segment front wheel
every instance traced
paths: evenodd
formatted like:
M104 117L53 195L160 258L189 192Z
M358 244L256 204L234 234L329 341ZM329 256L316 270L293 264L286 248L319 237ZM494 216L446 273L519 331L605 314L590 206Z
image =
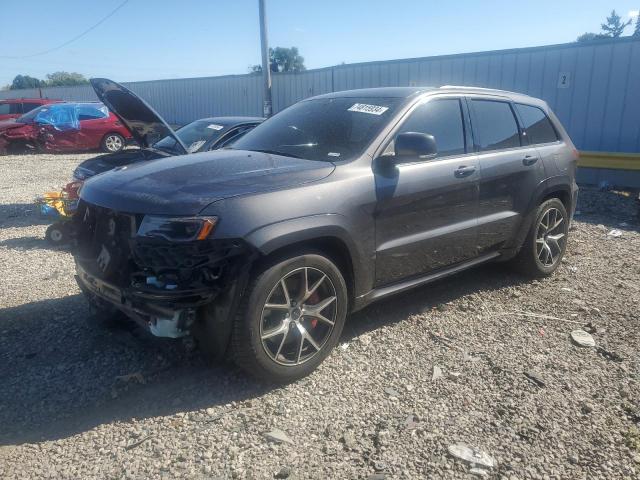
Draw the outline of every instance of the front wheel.
M519 253L514 259L514 263L520 271L530 276L537 277L549 276L557 269L566 250L569 221L568 215L562 202L558 198L553 198L542 203L538 208L535 219Z
M102 141L101 148L104 152L111 153L115 153L119 152L123 150L125 146L125 139L120 135L116 133L110 133L104 136Z
M234 361L242 368L256 377L270 381L284 383L293 381L309 374L325 359L339 340L347 314L347 288L341 272L329 259L319 254L310 253L274 262L259 270L247 289L235 320L231 343Z

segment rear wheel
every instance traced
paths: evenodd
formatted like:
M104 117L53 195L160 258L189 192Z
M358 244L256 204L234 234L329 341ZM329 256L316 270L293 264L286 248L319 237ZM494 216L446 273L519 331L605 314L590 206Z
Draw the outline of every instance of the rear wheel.
M278 261L260 270L246 291L234 325L231 344L234 361L249 373L259 378L282 383L293 381L309 374L324 360L339 340L347 313L347 289L343 276L335 265L324 256L310 253Z
M520 251L514 261L519 270L528 275L536 277L542 277L550 275L557 269L566 250L569 220L565 207L559 199L553 198L542 203L538 208L535 220Z
M119 152L123 150L125 145L125 139L120 135L116 133L110 133L105 135L103 139L101 144L101 148L104 152L111 153L115 153Z

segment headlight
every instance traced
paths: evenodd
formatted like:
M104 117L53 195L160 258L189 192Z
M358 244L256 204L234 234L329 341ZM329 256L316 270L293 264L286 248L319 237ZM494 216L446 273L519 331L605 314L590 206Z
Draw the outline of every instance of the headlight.
M209 237L213 231L218 219L217 217L168 217L147 215L143 219L137 233L137 237L156 238L162 238L170 241L179 242L186 242L198 240L203 240Z

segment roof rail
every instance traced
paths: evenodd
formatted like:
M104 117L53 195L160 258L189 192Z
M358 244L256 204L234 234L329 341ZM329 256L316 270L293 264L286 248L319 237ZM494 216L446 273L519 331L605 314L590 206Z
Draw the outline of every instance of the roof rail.
M501 92L509 94L513 94L516 93L523 96L528 96L527 94L515 92L499 89L480 87L471 86L449 85L443 85L438 88L445 89L456 89L475 90L489 92Z

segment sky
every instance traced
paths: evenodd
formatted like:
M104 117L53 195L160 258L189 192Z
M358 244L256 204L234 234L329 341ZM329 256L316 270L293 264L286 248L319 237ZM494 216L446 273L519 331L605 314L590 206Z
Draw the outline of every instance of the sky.
M78 40L52 52L34 55L64 44L97 23L125 0L30 0L26 1L0 0L0 86L9 84L17 73L42 78L48 73L61 70L81 73L88 77L106 77L118 81L131 81L247 73L250 65L260 63L258 0L130 0L112 16ZM269 40L270 46L298 47L308 69L338 64L547 45L574 41L578 35L588 31L597 32L605 18L613 8L626 20L640 10L640 0L540 0L532 1L500 0L491 1L371 0L266 0Z

